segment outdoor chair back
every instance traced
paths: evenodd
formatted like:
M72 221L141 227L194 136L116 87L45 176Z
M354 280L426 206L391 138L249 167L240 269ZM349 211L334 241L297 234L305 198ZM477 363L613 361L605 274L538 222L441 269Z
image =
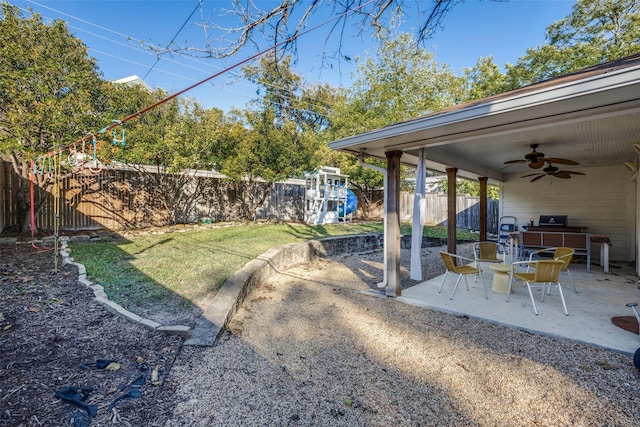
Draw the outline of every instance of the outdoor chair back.
M562 268L562 272L566 272L571 282L573 290L577 293L577 289L570 270L569 271L569 266L573 259L575 252L574 248L564 247L557 247L553 248L548 248L536 251L531 253L529 259L531 261L533 261L534 256L544 252L548 252L553 251L552 259L556 260L560 260L564 262L564 264Z

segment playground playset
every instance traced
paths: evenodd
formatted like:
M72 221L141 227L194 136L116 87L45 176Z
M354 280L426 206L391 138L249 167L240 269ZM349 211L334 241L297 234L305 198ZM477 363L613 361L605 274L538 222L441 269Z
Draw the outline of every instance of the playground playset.
M357 208L357 198L354 192L348 188L348 175L341 174L339 168L323 166L312 172L305 175L306 186L305 189L305 221L309 224L314 224L319 225L351 221L353 213Z

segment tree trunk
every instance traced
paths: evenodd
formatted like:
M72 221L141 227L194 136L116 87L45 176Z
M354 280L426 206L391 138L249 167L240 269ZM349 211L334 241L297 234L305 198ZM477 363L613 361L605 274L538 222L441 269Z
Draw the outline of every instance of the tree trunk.
M20 232L31 231L30 211L31 203L30 199L29 182L21 178L20 183L15 195L16 205L16 222Z
M257 210L261 208L264 204L271 191L273 183L265 183L259 200L257 201L252 197L253 202L251 206L246 219L256 221ZM260 183L254 183L257 189L260 189L261 185ZM253 193L253 189L249 189L249 193Z

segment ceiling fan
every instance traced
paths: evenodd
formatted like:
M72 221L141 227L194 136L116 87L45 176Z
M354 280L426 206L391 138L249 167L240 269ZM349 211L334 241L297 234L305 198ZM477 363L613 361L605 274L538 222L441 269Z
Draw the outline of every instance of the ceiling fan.
M521 178L530 177L534 177L530 182L536 181L548 175L558 178L565 179L571 178L571 175L586 175L581 172L559 170L559 168L553 165L548 161L554 159L545 159L549 163L548 166L544 168L542 172L535 173L522 176Z
M523 159L511 160L504 163L506 165L528 162L528 166L533 169L539 169L544 166L545 162L550 163L554 163L568 165L578 165L579 163L571 160L559 158L544 158L545 154L541 152L536 151L540 144L531 144L530 146L533 151L525 155Z

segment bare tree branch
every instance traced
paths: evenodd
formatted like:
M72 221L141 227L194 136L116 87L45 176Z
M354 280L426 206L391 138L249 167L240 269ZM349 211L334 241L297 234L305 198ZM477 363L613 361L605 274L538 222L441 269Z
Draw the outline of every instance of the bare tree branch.
M319 14L332 17L324 24L330 24L326 33L324 47L326 49L330 37L334 35L342 42L349 27L353 27L357 36L372 32L376 34L389 26L390 20L396 16L410 16L413 20L417 11L419 24L416 36L416 44L421 44L431 37L440 26L447 13L456 5L465 0L429 0L426 9L420 10L426 2L399 0L346 0L326 1L316 0L306 3L302 0L281 0L276 6L269 9L263 9L265 3L255 0L233 0L231 9L220 10L226 17L235 16L239 21L239 25L234 27L224 27L216 23L203 21L201 25L205 36L205 43L200 47L193 45L179 47L173 46L168 50L159 53L178 53L190 55L221 58L233 56L250 44L257 46L266 39L278 52L278 57L287 54L296 55L297 45L296 38L308 30L310 21L313 15ZM215 32L217 36L217 45L222 47L214 47L210 38ZM339 57L343 46L341 42L335 54Z

